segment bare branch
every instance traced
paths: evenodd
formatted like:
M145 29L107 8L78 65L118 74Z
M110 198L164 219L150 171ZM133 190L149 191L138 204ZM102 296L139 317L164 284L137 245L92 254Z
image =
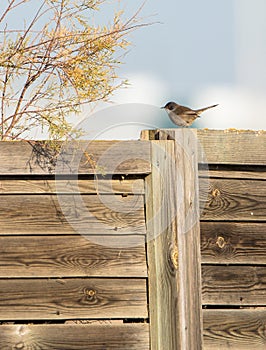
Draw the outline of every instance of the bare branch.
M131 31L151 24L139 23L138 17L143 5L127 20L122 20L122 13L114 15L113 23L106 26L91 27L86 11L95 10L96 6L108 0L95 0L78 2L74 0L42 0L36 11L23 30L5 28L0 33L3 37L2 44L0 48L0 84L1 88L0 119L0 138L7 139L20 138L37 126L47 128L51 137L58 138L68 133L71 127L68 121L68 116L81 110L82 105L107 99L124 82L117 78L115 72L119 63L117 59L118 51L126 49L127 43L126 36ZM32 0L10 0L8 5L0 17L0 22L7 18L9 13L20 5Z
M6 16L14 6L13 5L15 1L16 0L11 0L7 8L6 9L3 13L1 17L0 18L0 24ZM21 3L23 2L25 1L21 1Z

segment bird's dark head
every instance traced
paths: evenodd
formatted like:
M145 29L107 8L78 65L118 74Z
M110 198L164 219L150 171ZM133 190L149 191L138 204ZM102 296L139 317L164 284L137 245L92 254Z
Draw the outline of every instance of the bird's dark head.
M163 107L160 108L165 109L171 111L172 111L176 108L177 104L174 102L169 102Z

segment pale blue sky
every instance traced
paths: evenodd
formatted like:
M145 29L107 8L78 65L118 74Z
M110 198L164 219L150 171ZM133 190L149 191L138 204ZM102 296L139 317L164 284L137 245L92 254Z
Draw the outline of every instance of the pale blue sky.
M195 108L203 107L210 104L219 103L217 108L204 113L202 118L193 126L224 129L228 128L249 129L266 129L266 0L225 0L221 1L205 0L170 0L166 1L154 0L147 0L143 9L142 14L144 21L158 21L162 23L136 30L131 36L133 45L124 60L125 64L119 69L120 75L130 79L132 86L125 90L120 90L113 98L118 103L138 103L135 114L133 105L125 106L118 114L118 109L114 109L114 115L108 110L92 115L91 120L99 121L99 130L103 124L116 121L117 124L134 120L143 129L142 122L160 127L173 127L164 111L157 111L151 106L149 113L146 106L141 107L141 103L153 106L160 106L170 100ZM144 1L121 0L119 5L129 13L134 12Z
M235 61L234 48L234 6L231 0L216 1L210 0L163 1L155 0L147 0L143 12L144 16L150 14L158 14L149 20L157 20L161 22L150 27L141 29L135 32L133 36L133 47L126 60L126 65L122 72L143 70L148 74L155 75L159 78L165 80L173 89L173 96L176 92L186 97L187 92L206 86L212 83L223 83L230 84L234 82ZM136 1L133 6L136 7Z

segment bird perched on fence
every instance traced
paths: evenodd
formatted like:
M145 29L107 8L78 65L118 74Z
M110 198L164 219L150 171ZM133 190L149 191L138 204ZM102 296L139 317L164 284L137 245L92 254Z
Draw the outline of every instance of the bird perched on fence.
M196 118L200 117L200 114L206 110L216 107L218 104L213 105L203 108L194 110L184 106L178 104L174 102L169 102L163 107L160 108L165 109L168 114L169 117L172 121L175 124L182 127L187 127L191 125L196 119Z

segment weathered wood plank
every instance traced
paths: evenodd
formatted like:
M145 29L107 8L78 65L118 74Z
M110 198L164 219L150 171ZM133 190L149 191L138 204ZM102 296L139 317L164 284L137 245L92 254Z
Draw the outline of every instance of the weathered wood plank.
M197 131L180 129L182 130L175 130L172 134L175 141L175 166L174 185L178 189L174 191L171 184L169 190L174 192L177 196L175 199L174 207L176 210L176 221L178 254L178 258L175 262L178 264L179 276L179 311L181 323L181 347L188 350L193 349L202 349L202 311L201 306L202 302L201 289L201 266L199 208L198 162L198 152Z
M202 261L203 263L238 264L255 264L266 265L266 223L221 222L201 222L201 245Z
M225 179L226 178L237 179L241 179L266 180L266 170L264 171L257 171L239 170L219 170L201 169L203 170L199 170L199 175L200 177L221 178Z
M124 236L118 235L113 238L112 247L97 244L97 240L101 242L105 241L105 237L83 236L75 236L69 235L67 236L0 236L0 278L9 277L85 277L89 276L124 277L147 277L145 246L145 237L140 235L136 236ZM127 248L120 248L120 240L125 240L124 244ZM117 243L118 248L115 247L115 240Z
M129 196L125 197L121 195L114 196L104 195L99 196L95 195L85 195L81 196L75 195L0 195L0 234L63 234L67 233L94 234L101 234L134 233L145 234L144 204L143 195Z
M266 268L258 266L235 266L213 265L214 266L206 265L202 265L202 290L203 304L210 305L226 305L259 306L266 306Z
M144 179L132 179L128 180L126 179L116 180L88 179L70 179L72 178L64 179L56 178L55 180L49 179L43 179L33 180L29 178L27 179L13 179L11 175L9 178L1 179L0 177L0 194L77 194L121 194L125 195L138 194L144 194Z
M241 164L262 165L266 165L266 131L240 130L235 130L230 129L226 130L198 130L198 138L204 152L205 153L199 156L199 161L205 162L205 158L211 164Z
M210 179L209 182L201 178L200 183L201 207L203 210L201 217L202 220L230 220L253 221L266 221L266 188L265 181L255 180L223 179ZM209 186L208 191L208 197L206 202L206 196L204 196L207 184Z
M202 343L201 325L200 264L200 238L197 214L198 210L197 166L195 136L187 131L178 130L173 138L179 141L153 141L152 146L152 162L153 166L152 173L147 179L147 200L146 204L147 220L147 225L149 280L150 292L149 296L151 332L151 349L167 349L172 350L181 349L201 349Z
M149 350L149 324L142 324L102 325L55 325L4 325L0 326L0 349L18 349L67 350L100 350L104 349L115 350Z
M240 130L231 129L225 130L215 130L203 129L201 130L197 130L197 135L199 143L198 151L199 151L198 157L199 163L220 164L233 164L256 165L266 165L266 131ZM161 130L145 130L142 132L143 138L149 139L151 140L160 138L161 139L171 139L171 134L175 129L163 129Z
M174 246L176 233L171 231L169 219L162 211L166 208L166 197L169 191L166 192L166 184L163 180L167 175L162 173L168 171L167 178L171 182L173 173L171 171L169 161L166 166L159 170L155 168L152 170L152 174L146 178L146 188L147 192L146 197L147 239L148 277L149 287L149 309L151 349L160 350L166 348L170 350L181 348L179 312L178 304L174 301L178 300L178 273L173 263L178 247ZM160 152L156 149L156 145L152 145L152 160L153 164L161 165ZM174 145L172 141L167 143L160 143L162 150L162 154L168 153L173 154L174 150ZM168 213L171 218L170 210Z
M11 320L76 319L123 318L147 318L147 311L146 280L134 278L130 279L100 278L67 278L63 279L0 279L0 320Z
M35 143L32 147L28 142L8 141L0 141L0 175L19 174L82 174L92 174L96 173L103 174L145 174L150 173L150 143L143 141L86 141L63 143L60 156L56 158L53 151L43 150L40 143Z
M249 310L203 310L204 330L204 350L252 350L250 349L262 350L266 350L266 336L265 332L266 326L266 310L254 309Z

